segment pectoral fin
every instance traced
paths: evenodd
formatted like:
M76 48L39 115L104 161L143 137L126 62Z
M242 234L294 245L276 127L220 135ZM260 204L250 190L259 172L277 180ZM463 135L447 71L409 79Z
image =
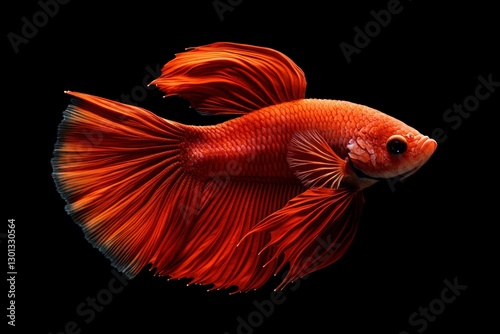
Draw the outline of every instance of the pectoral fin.
M346 166L346 161L338 156L332 149L318 131L312 130L301 132L296 132L293 136L289 146L287 158L288 163L291 169L306 187L310 188L314 187L339 188L342 179L347 175Z

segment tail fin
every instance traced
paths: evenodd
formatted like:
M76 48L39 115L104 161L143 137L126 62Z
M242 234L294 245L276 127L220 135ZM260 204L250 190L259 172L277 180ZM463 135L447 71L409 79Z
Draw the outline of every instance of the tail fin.
M52 162L53 174L58 190L67 203L66 210L82 228L88 240L109 258L115 267L130 277L134 276L158 255L159 244L167 240L171 257L183 246L183 224L161 224L166 221L181 221L181 211L173 204L184 201L192 180L183 174L179 153L185 130L185 126L159 117L144 109L81 93L67 92L75 98L65 112L63 120L59 127L58 137Z

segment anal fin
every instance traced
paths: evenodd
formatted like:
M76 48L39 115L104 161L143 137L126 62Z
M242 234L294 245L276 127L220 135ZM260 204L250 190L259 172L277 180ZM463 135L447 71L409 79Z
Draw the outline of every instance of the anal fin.
M276 270L275 274L288 263L290 264L289 272L277 289L282 289L290 282L333 263L339 259L346 253L354 238L357 228L363 203L364 202L362 192L348 189L311 188L289 201L286 206L265 218L246 235L240 243L244 244L249 237L255 235L270 235L270 240L260 251L260 255L266 258L266 264L272 264Z
M273 266L264 266L266 259L257 253L270 241L268 234L254 234L247 237L244 243L237 243L262 219L283 207L289 199L301 192L303 188L299 183L289 184L256 182L252 183L233 181L222 183L209 179L199 194L193 193L193 198L200 197L200 201L196 200L191 203L191 207L184 207L184 220L180 223L185 226L186 234L182 252L177 254L176 261L169 261L165 258L158 257L154 262L159 274L169 276L175 279L191 279L192 284L212 285L211 289L231 289L235 292L247 291L258 288L265 284L274 273ZM167 256L169 246L166 242L158 252Z

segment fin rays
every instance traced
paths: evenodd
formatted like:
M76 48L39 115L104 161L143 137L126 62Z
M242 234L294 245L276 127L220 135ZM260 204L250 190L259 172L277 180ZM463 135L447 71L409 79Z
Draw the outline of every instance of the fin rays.
M166 121L143 109L80 93L69 93L77 97L65 112L64 119L59 128L59 136L54 153L53 166L53 174L58 189L67 202L67 211L82 228L88 240L105 254L117 268L130 276L137 274L148 262L151 255L157 248L162 237L168 236L180 244L171 248L180 248L181 231L170 224L157 224L162 221L175 220L178 213L169 209L168 202L184 195L171 192L172 188L186 181L179 168L179 144L183 137L184 130L181 125Z
M315 130L296 133L292 138L288 151L287 160L291 169L295 172L296 176L309 188L314 187L338 188L346 173L345 168L346 162L335 154L323 137Z
M259 221L281 207L285 205L287 199L293 197L303 190L300 184L290 185L276 184L231 182L224 189L213 194L205 194L213 189L208 181L204 188L205 196L210 198L209 202L203 204L196 216L189 224L187 242L184 247L184 251L175 267L163 268L158 268L160 274L168 275L174 278L192 278L192 283L205 284L213 284L214 289L236 287L236 291L246 291L260 287L271 277L274 271L273 267L263 268L265 258L258 255L258 251L268 242L268 236L263 234L249 237L244 244L238 244L244 235ZM237 202L233 201L235 197L239 198ZM158 259L159 264L163 261Z
M242 114L268 106L303 98L305 97L306 80L302 71L293 61L283 54L272 49L249 45L225 42L221 42L187 49L187 52L180 53L163 67L161 76L152 82L168 96L178 95L190 101L192 107L206 114Z
M247 234L240 243L245 244L246 238L255 234L260 234L270 235L270 239L260 252L267 259L265 265L273 264L276 275L285 265L290 262L290 270L278 289L285 287L288 283L338 260L347 250L352 242L356 231L359 218L359 214L363 201L361 192L343 189L311 188L289 201L287 205L264 219ZM324 239L332 241L325 244ZM322 255L320 250L324 250Z

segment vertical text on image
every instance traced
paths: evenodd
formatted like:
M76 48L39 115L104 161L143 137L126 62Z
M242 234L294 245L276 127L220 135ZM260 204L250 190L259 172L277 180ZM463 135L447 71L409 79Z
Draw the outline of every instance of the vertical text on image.
M7 269L7 281L8 291L7 295L8 299L7 315L8 321L8 325L15 326L16 314L16 280L17 276L16 261L16 230L15 219L8 219L8 228L6 236L7 236Z

